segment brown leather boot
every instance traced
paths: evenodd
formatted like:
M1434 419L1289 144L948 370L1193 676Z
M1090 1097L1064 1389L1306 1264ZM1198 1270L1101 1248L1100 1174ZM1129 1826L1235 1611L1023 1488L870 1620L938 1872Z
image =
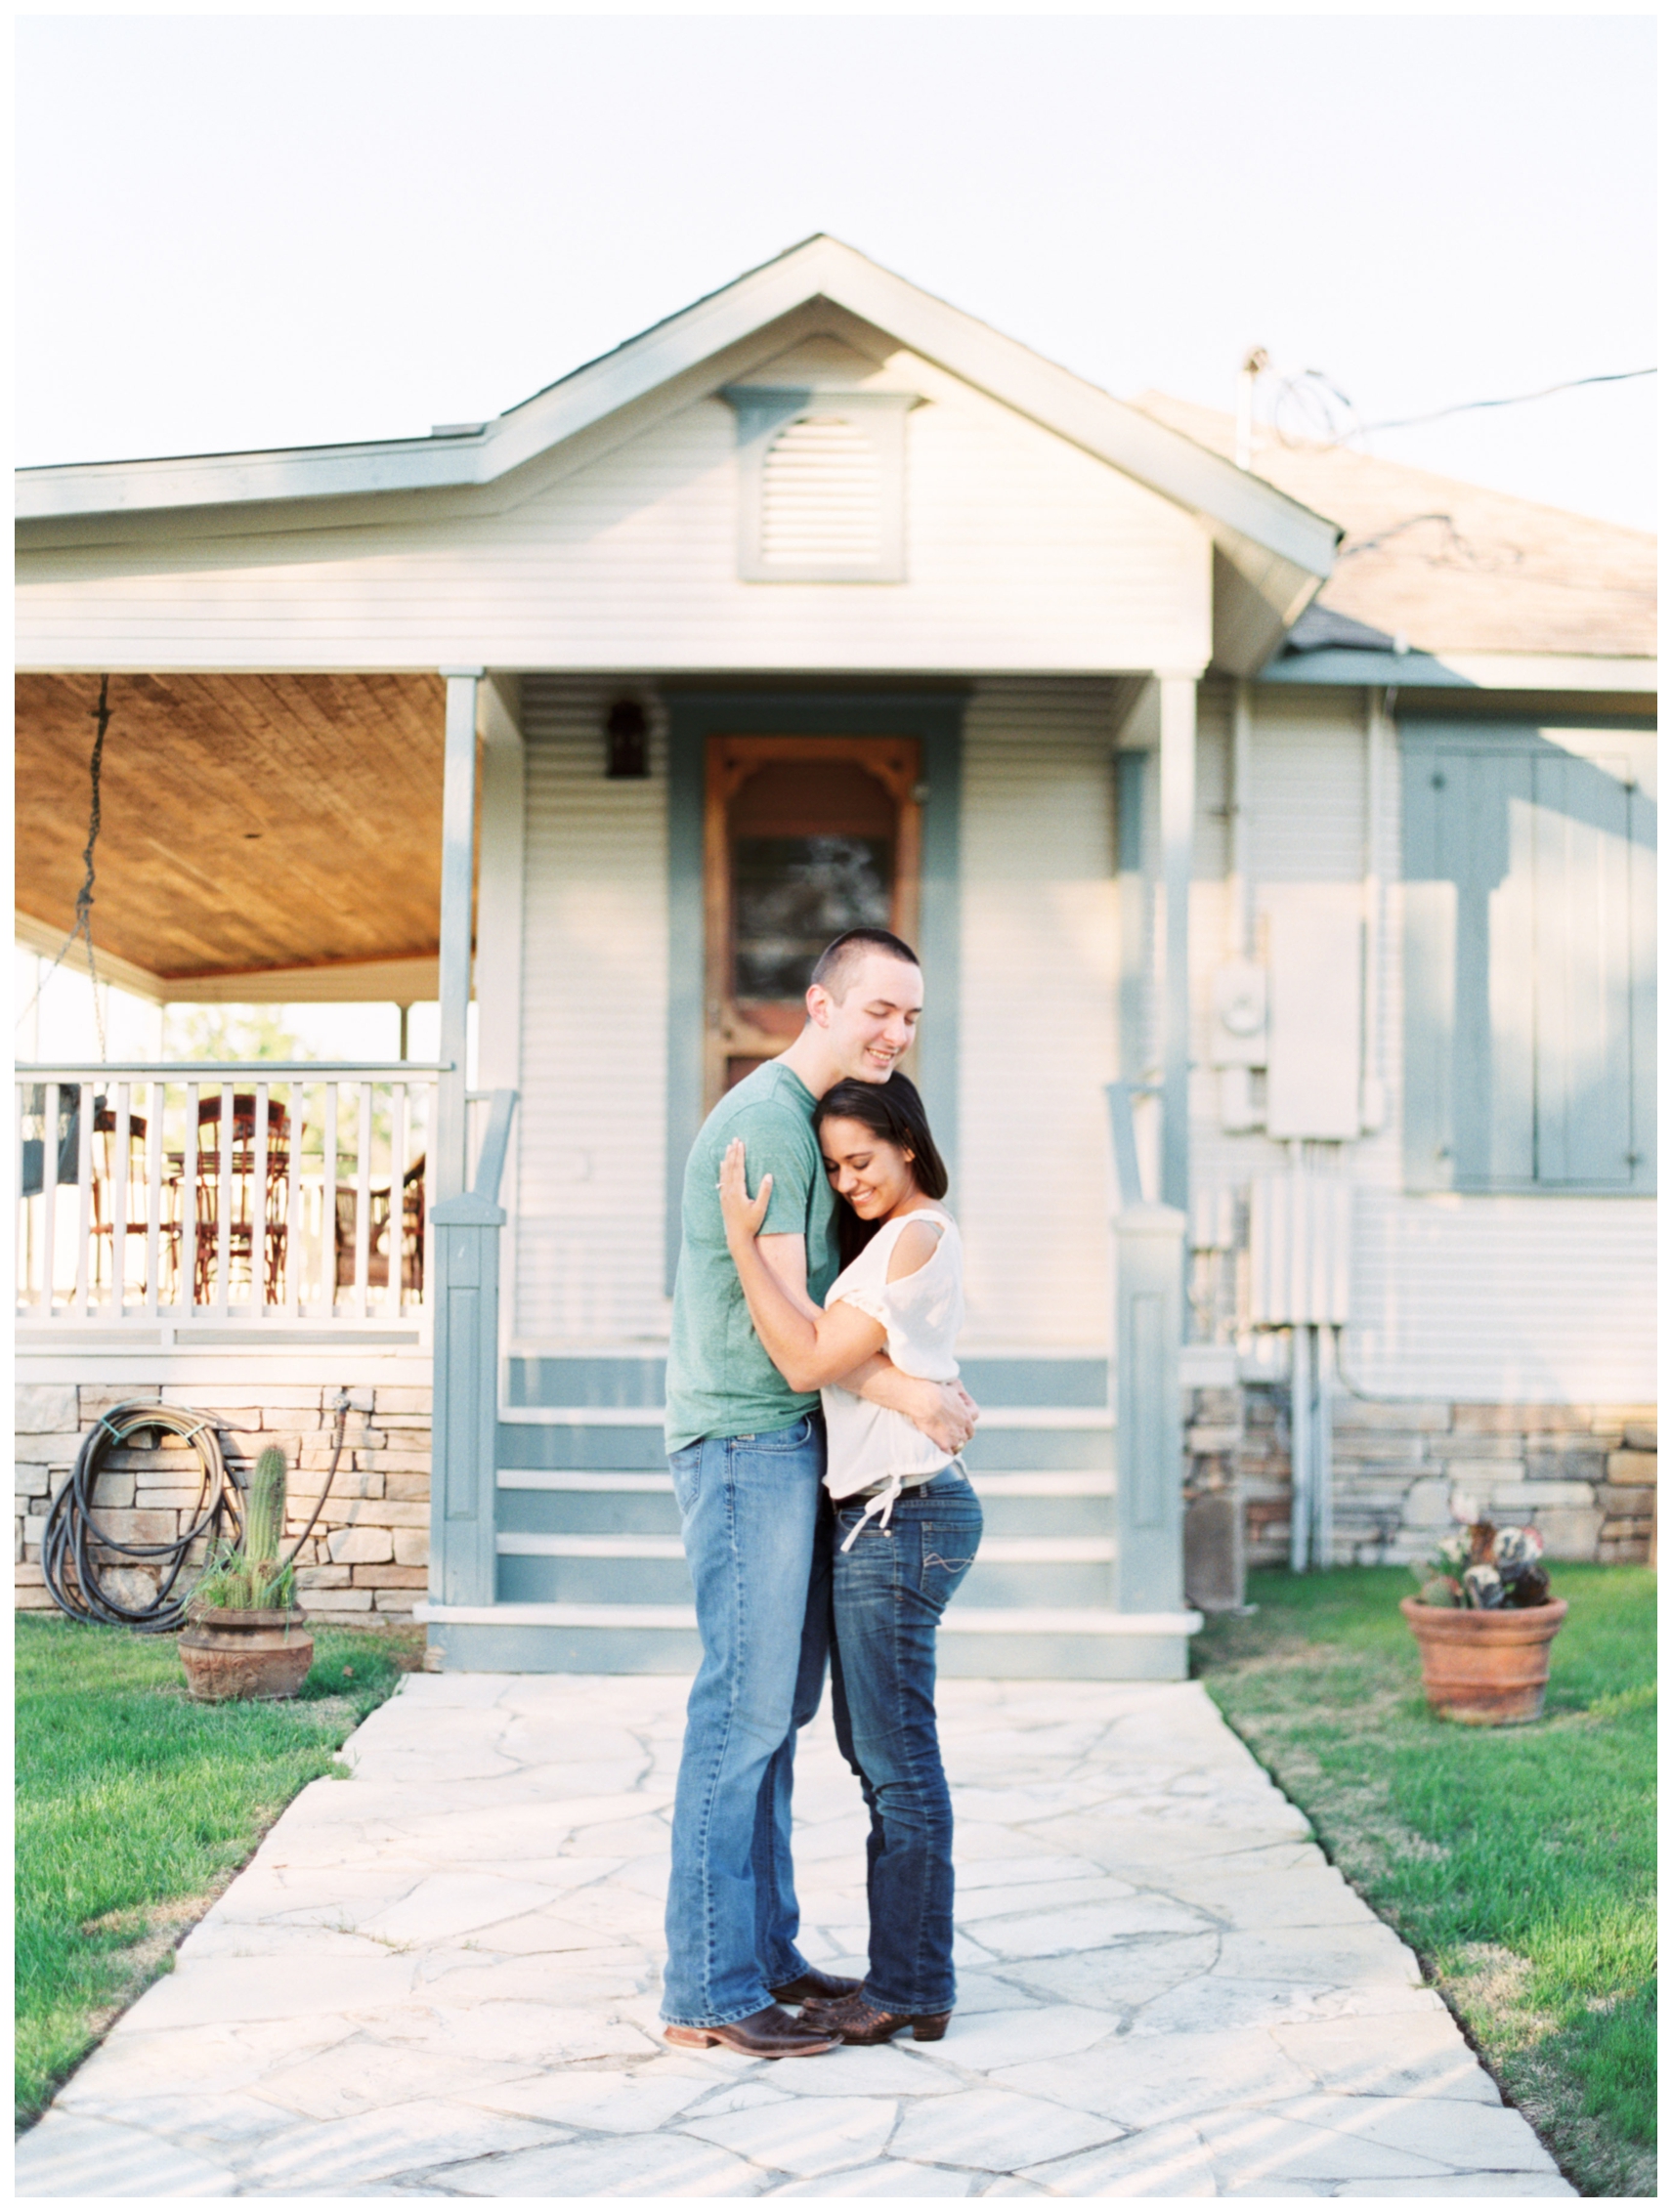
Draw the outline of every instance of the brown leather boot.
M810 1966L792 1982L772 1989L770 1993L775 2000L783 2004L821 2005L836 2003L859 1990L863 1984L859 1978L830 1975Z
M837 2047L838 2038L822 2026L795 2019L774 2003L739 2021L717 2025L667 2024L664 2029L665 2041L679 2048L705 2048L719 2044L748 2057L766 2060L820 2055Z
M928 2015L895 2014L877 2005L861 1991L833 2004L807 2006L802 2015L803 2023L820 2031L837 2034L844 2045L871 2045L886 2043L908 2026L916 2041L929 2042L943 2039L952 2012Z

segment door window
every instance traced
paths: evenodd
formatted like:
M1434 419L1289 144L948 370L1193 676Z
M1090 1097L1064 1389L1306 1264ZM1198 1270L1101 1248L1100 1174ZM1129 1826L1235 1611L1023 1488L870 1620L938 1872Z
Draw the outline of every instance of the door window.
M804 1021L804 994L819 953L844 930L871 924L915 938L919 871L921 759L918 740L715 736L708 741L707 822L707 992L706 1071L707 1103L794 1040Z

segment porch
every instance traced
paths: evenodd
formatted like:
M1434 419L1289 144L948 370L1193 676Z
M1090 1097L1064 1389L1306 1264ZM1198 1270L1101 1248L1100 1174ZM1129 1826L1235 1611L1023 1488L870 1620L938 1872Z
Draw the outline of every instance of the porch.
M713 732L722 722L766 769L739 830L779 850L842 836L860 848L889 915L917 936L945 1012L920 1074L953 1152L961 1123L963 721L968 687L786 686L717 697L707 683L591 684L592 792L568 791L563 835L601 830L599 810L665 808L665 997L641 964L628 990L665 1023L670 1059L692 998L723 1000L722 1024L682 1030L695 1054L689 1086L637 1065L632 1007L607 1039L557 1007L528 955L555 963L573 991L610 980L609 908L549 874L549 679L450 671L431 690L430 779L400 831L415 870L415 821L436 835L438 918L428 947L410 913L355 936L344 918L366 902L359 847L345 869L323 869L315 784L360 744L362 695L327 745L315 719L307 777L276 702L287 679L192 679L193 712L217 731L194 767L205 822L230 820L260 757L268 766L258 847L309 846L315 910L260 935L249 904L221 923L222 878L193 875L160 934L135 818L175 679L116 679L98 897L100 957L126 986L177 1000L325 997L392 988L439 990L443 1055L430 1062L24 1063L18 1072L20 1375L37 1394L20 1456L24 1566L78 1427L126 1395L187 1401L227 1414L234 1464L276 1433L296 1440L303 1513L341 1388L355 1401L342 1478L302 1579L316 1611L420 1604L450 1664L642 1670L688 1664L696 1642L661 1437L660 1339L676 1241L676 1180L706 1088L738 1073L737 1050L775 1048L772 981L709 993ZM1105 1297L1100 1290L1065 1343L1045 1329L970 1370L989 1414L979 1455L993 1531L956 1628L953 1672L1179 1675L1189 1625L1178 1580L1177 1413L1163 1414L1159 1464L1122 1536ZM596 1201L621 1187L613 1161L570 1193L555 1247L545 1176L554 1142L593 1147L610 1119L665 1146L668 1182L638 1173L637 1204L656 1199L654 1294L626 1338L611 1320L636 1264L630 1252L579 1327L550 1328L596 1273ZM25 700L36 811L68 813L93 680L60 678ZM157 1515L180 1477L135 1454L111 1469L110 1510ZM1092 1172L1109 1187L1098 1030L1074 1113ZM519 1123L487 1146L506 1168L507 1230L481 1176L490 1086L522 1092ZM1069 1227L1077 1282L1106 1283L1109 1231L1082 1215ZM435 1376L433 1505L414 1496L417 1409ZM152 848L184 845L185 823L160 784L147 833ZM547 1057L549 1021L588 1031L584 1069ZM1170 728L1193 743L1193 684L1169 680ZM638 759L619 760L622 695L642 701ZM428 1606L416 1591L418 1507L433 1514ZM1157 1294L1176 1307L1182 1264L1172 1226ZM1097 685L1095 750L1107 759L1109 707L1123 693ZM187 942L214 953L194 975L178 965ZM318 957L347 944L381 957L346 963ZM981 1111L963 1132L978 1153L992 1135ZM877 771L879 799L867 802L852 776ZM679 840L697 840L682 879ZM590 938L597 967L573 959Z

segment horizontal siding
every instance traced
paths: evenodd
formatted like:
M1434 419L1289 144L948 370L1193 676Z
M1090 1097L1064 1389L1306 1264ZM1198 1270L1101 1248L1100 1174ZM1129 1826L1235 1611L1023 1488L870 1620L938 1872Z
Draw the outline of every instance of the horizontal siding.
M1254 787L1249 828L1250 869L1256 883L1348 882L1361 878L1364 866L1365 750L1364 694L1344 690L1293 700L1268 689L1257 692L1253 726Z
M1105 683L978 684L966 709L963 831L964 927L961 1042L961 1178L952 1199L965 1236L968 1348L1026 1344L1101 1347L1106 1340L1108 1164L1102 1087L1116 1073L1117 913L1114 880L1111 692Z
M398 525L181 542L178 519L160 530L156 547L30 554L21 567L17 656L23 666L260 667L429 666L459 660L558 669L793 667L1095 669L1200 663L1208 655L1210 544L1196 521L1111 468L926 363L900 356L889 368L928 396L907 420L907 582L745 584L739 580L735 415L720 399L701 400L555 484L528 471L529 495L504 513L426 520L416 498Z
M1366 1188L1355 1197L1354 1327L1348 1334L1343 1355L1352 1384L1373 1397L1409 1396L1554 1403L1646 1403L1656 1397L1654 1205L1649 1200L1584 1200L1560 1197L1409 1197Z
M666 788L661 718L654 716L651 779L608 782L603 775L603 723L614 689L608 685L532 676L522 686L527 786L522 1067L517 1199L515 1340L554 1343L665 1338L668 1306L663 1292L667 990Z

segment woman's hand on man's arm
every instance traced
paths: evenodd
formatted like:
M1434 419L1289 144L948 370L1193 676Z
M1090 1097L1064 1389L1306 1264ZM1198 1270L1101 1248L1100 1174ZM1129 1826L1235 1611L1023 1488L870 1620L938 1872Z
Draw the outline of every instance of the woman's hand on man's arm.
M840 1386L870 1402L902 1413L940 1449L955 1454L970 1442L980 1412L960 1382L940 1383L906 1375L880 1352L840 1378Z

